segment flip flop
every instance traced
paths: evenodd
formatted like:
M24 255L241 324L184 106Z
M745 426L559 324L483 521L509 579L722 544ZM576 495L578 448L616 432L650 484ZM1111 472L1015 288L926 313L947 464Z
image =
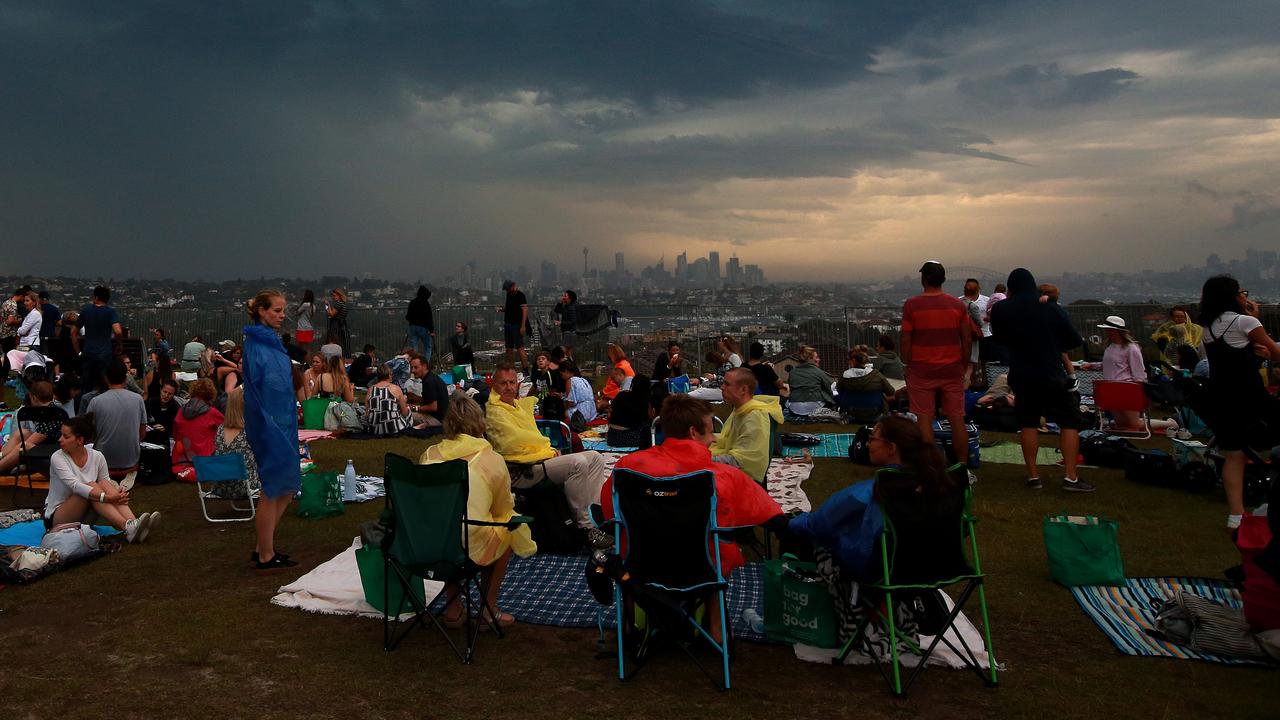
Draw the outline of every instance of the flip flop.
M516 624L516 619L511 615L500 610L498 610L496 624L501 629L506 629ZM488 623L485 623L484 627L489 627Z

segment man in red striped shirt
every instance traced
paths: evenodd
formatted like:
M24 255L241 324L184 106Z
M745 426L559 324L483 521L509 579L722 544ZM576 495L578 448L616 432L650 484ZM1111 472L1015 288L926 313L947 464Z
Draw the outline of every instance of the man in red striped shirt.
M932 444L934 438L932 426L936 408L940 407L942 415L948 419L952 433L952 443L958 463L968 463L968 439L964 419L965 371L970 357L973 329L964 303L944 292L945 270L937 261L926 261L920 269L923 293L907 300L903 308L900 355L906 367L907 388L910 407L926 440Z

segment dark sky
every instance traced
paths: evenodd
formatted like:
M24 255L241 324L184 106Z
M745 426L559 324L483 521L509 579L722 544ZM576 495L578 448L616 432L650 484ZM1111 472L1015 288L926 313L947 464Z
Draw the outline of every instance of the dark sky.
M7 273L199 277L365 273L404 280L453 270L471 257L491 268L552 258L574 268L585 244L605 263L620 249L632 264L714 249L765 265L773 278L857 278L905 272L924 255L970 265L1042 264L1073 270L1169 267L1274 244L1280 225L1277 177L1280 173L1279 6L1273 2L912 2L681 2L519 1L501 3L259 2L0 2L0 229Z

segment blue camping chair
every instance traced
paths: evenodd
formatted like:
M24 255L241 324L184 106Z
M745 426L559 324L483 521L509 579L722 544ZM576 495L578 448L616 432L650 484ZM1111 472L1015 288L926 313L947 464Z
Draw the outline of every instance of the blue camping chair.
M550 440L552 448L563 454L567 454L573 452L572 437L572 431L567 423L551 419L540 419L536 421L539 432Z
M196 485L204 517L208 522L224 522L247 521L254 519L256 512L255 501L260 491L250 487L244 454L238 452L218 455L202 456L193 456L192 461L196 476ZM209 514L207 501L211 499L216 500L224 500L214 493L217 484L243 483L248 501L248 507L239 506L235 500L230 500L231 507L239 513L232 516L215 518ZM205 484L209 484L209 489L205 489Z
M741 528L719 528L716 515L717 502L714 475L711 471L661 478L619 468L613 472L612 497L616 517L600 524L613 529L616 548L627 548L620 559L627 578L614 584L619 680L632 678L654 648L666 639L679 647L718 688L730 689L729 648L730 621L727 614L725 593L728 585L722 570L719 538ZM721 667L720 681L700 663L691 646L701 640L709 643L719 656ZM704 606L719 618L723 639L717 643L695 618L697 610ZM633 631L634 623L626 616L630 601L645 612L645 629ZM628 673L627 656L631 656L636 666Z

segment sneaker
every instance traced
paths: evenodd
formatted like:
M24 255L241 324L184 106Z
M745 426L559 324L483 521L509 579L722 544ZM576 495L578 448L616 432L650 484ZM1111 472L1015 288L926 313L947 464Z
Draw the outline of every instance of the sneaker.
M132 490L136 482L137 475L137 471L132 471L126 475L118 484L121 490L128 492Z
M1081 492L1085 493L1094 491L1095 487L1088 483L1079 479L1073 480L1064 477L1063 484L1063 489L1069 492Z
M599 550L605 550L614 546L614 536L598 528L593 527L586 530L587 543L591 548Z
M967 470L967 475L969 487L975 486L978 480L975 472L971 469Z
M1238 530L1242 522L1242 515L1228 515L1226 526L1229 531Z
M251 556L250 563L257 563L259 560L259 552L257 550L252 551ZM287 553L277 550L275 554L287 560L291 558Z
M1025 486L1030 489L1042 489L1042 480L1038 477L1031 477L1026 479Z
M254 564L255 571L259 574L272 574L285 571L298 565L298 562L284 557L277 553L267 562L257 561Z
M125 530L126 541L129 543L139 542L138 537L142 523L140 519L137 518L126 521Z
M147 540L150 531L154 530L158 525L160 521L160 512L143 513L140 519L140 526L138 536L138 542L143 542Z

